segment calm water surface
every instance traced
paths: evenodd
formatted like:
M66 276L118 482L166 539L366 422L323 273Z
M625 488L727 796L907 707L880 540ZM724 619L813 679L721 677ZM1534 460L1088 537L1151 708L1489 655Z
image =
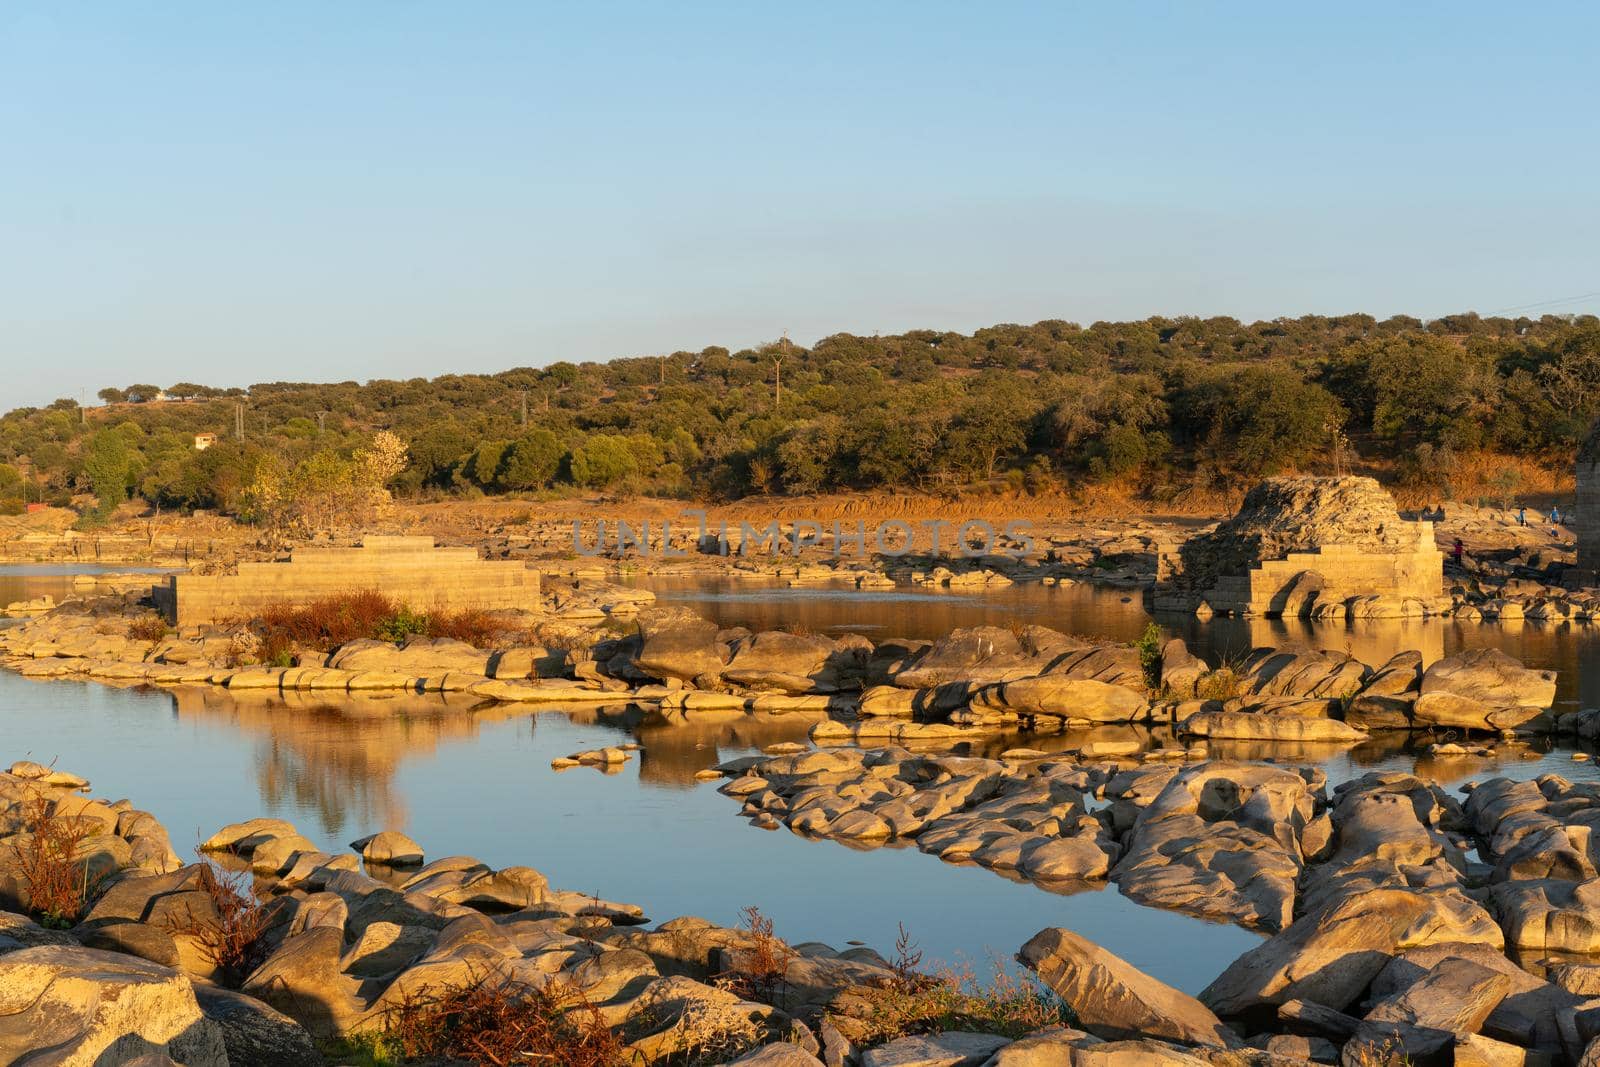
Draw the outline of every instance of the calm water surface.
M1167 982L1196 992L1256 939L1252 933L1132 904L1113 889L1058 895L978 868L947 865L910 847L858 851L837 843L754 829L736 815L738 804L693 779L694 771L778 741L803 739L810 723L799 718L669 727L630 709L532 712L419 696L329 700L229 693L211 689L120 689L80 682L35 682L0 672L0 757L50 760L92 779L97 795L130 798L166 823L179 850L225 823L264 814L287 818L330 851L383 827L403 829L435 856L466 852L499 866L522 862L544 871L557 886L641 904L656 922L687 913L733 924L741 908L757 903L790 940L862 941L887 951L902 922L931 958L984 969L1046 925L1070 926ZM934 636L956 626L1024 619L1084 634L1131 640L1148 622L1135 595L1085 588L1015 587L987 595L753 588L744 583L657 583L658 594L729 623L764 627L795 621L817 630L858 629L874 635ZM1175 627L1202 648L1224 653L1293 636L1379 660L1398 648L1421 647L1431 658L1469 645L1495 644L1529 661L1562 669L1562 699L1576 702L1595 691L1600 662L1592 630L1528 625L1517 630L1418 623L1375 631L1186 621ZM1596 779L1597 769L1559 750L1504 761L1419 759L1393 739L1346 751L1300 752L1338 781L1373 769L1412 768L1449 783L1500 773L1527 778L1553 769L1572 778ZM556 774L550 758L632 738L645 750L614 776L584 768ZM20 580L19 568L4 568L0 582ZM1266 751L1241 749L1230 756L1261 758Z

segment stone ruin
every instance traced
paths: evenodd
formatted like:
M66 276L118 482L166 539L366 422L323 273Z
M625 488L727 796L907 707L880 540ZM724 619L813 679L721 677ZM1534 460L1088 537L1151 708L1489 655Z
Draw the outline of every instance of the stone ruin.
M539 610L540 574L518 560L484 560L473 547L437 547L432 536L367 536L356 547L298 547L287 560L239 563L234 574L177 574L151 590L158 609L169 623L184 628L250 618L272 604L300 604L316 598L373 589L416 610Z
M1586 587L1600 585L1600 422L1596 422L1580 447L1576 461L1576 509L1575 521L1577 540L1576 565L1578 571L1574 584Z
M1443 554L1435 543L1433 522L1403 520L1392 498L1371 477L1272 477L1250 490L1236 515L1175 548L1160 547L1154 602L1155 609L1241 616L1349 616L1351 601L1369 598L1362 615L1380 617L1427 614L1443 590Z

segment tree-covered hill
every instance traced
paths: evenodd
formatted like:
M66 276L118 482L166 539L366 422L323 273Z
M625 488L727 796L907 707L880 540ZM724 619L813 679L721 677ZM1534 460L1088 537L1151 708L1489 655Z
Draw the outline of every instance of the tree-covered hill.
M1029 484L1111 479L1157 496L1184 487L1225 487L1285 467L1319 468L1349 459L1349 448L1398 461L1398 477L1447 491L1452 465L1463 455L1484 451L1565 464L1600 411L1600 320L1592 316L1506 319L1464 314L1438 319L1309 316L1245 324L1230 318L1185 318L1079 325L1061 321L987 327L969 335L923 329L893 336L832 335L807 348L784 340L734 353L723 348L474 375L324 384L267 382L240 391L194 384L107 386L105 406L83 409L69 399L0 416L0 509L92 491L103 508L134 496L164 508L249 509L249 489L264 477L329 478L380 430L392 431L409 449L409 462L390 485L398 491L506 492L573 485L716 497L882 487L936 489L1001 476ZM200 433L217 434L215 446L195 449Z

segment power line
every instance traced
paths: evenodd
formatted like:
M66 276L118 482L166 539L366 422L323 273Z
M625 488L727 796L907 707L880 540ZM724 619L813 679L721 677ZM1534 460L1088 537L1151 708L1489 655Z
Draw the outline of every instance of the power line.
M1496 315L1512 312L1550 307L1600 297L1600 291L1562 298L1531 303L1498 309L1489 314Z

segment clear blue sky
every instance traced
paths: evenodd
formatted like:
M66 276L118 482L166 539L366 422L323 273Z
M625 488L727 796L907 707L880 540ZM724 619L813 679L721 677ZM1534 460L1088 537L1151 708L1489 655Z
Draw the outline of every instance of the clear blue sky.
M1068 318L1084 322L1155 314L1482 313L1600 291L1596 45L1600 16L1592 5L1386 4L701 4L16 2L0 9L0 410L114 384L406 377L795 337ZM1596 310L1596 297L1551 309Z

